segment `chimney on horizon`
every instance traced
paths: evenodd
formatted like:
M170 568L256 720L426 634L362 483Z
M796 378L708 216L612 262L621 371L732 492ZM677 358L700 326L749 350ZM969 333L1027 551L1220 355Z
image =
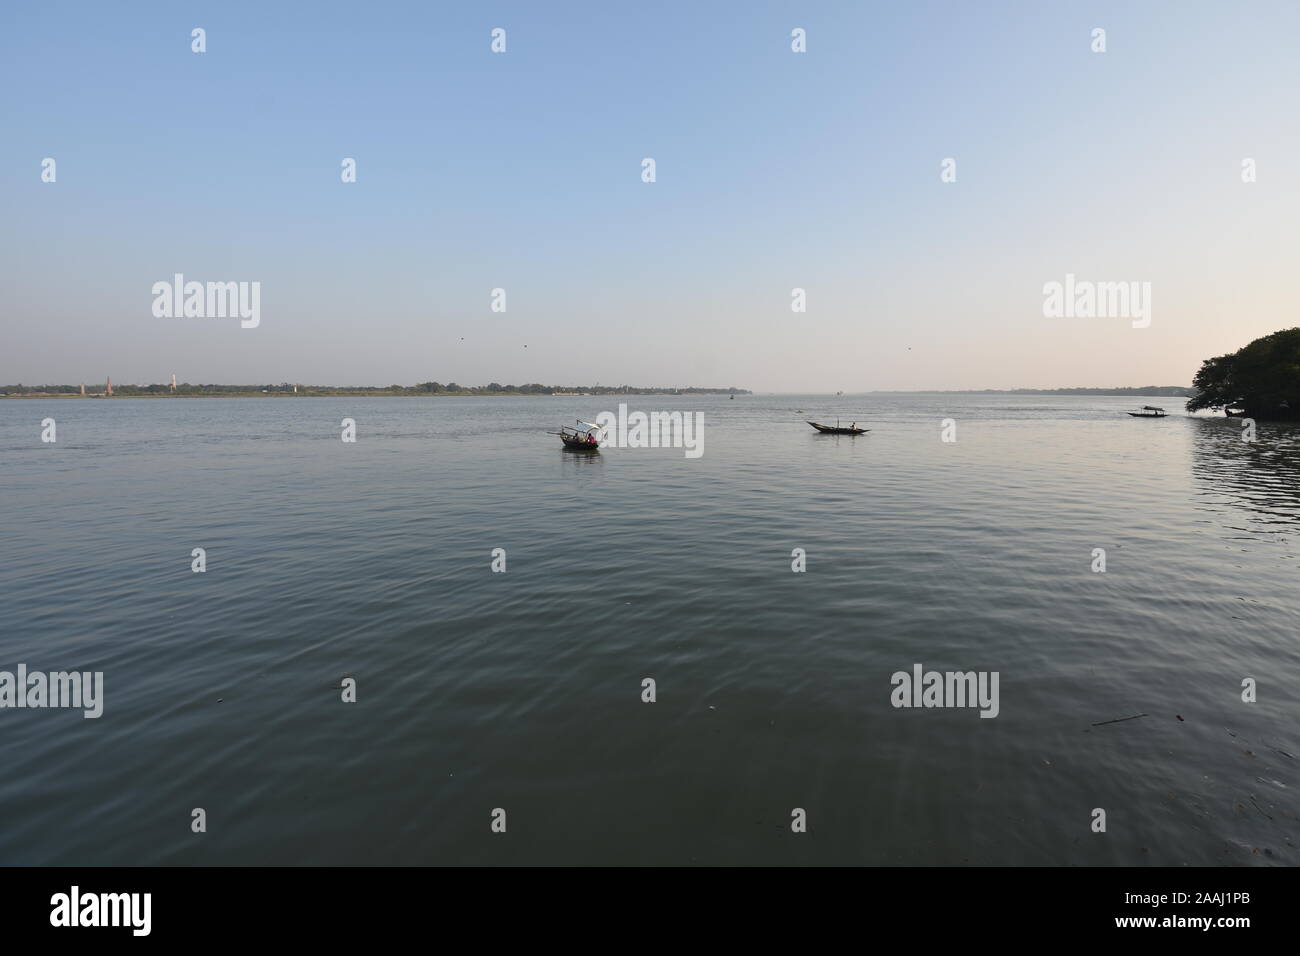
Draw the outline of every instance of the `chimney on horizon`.
M171 391L175 392L177 388L176 375L173 373L171 377Z
M107 378L107 385L106 390L108 398L112 396L112 389L111 376Z

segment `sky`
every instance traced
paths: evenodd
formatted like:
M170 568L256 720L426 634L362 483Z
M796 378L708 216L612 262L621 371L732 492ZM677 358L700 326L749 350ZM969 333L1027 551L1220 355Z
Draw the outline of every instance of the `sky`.
M370 384L437 382L728 386L791 392L1189 384L1201 361L1298 322L1294 288L1300 209L1300 5L1293 2L893 2L251 3L4 3L0 30L0 383L168 382ZM189 281L260 282L259 325L244 329L238 318L155 316L153 285L179 273ZM1150 319L1044 316L1045 283L1075 281L1150 283ZM356 160L356 182L341 181L343 159ZM491 51L493 29L505 29L506 52ZM206 52L192 52L192 29L205 30ZM806 31L806 53L790 49L795 28ZM655 182L643 182L643 159L655 160ZM493 311L493 289L505 289L505 312ZM55 182L42 181L44 159L55 160ZM1243 183L1244 159L1254 160L1256 181ZM806 311L793 311L793 289L803 289ZM951 157L957 181L940 175Z

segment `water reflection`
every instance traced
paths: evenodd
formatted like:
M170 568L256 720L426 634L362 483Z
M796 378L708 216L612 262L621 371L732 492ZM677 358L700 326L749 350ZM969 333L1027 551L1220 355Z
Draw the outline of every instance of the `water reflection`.
M558 452L561 458L561 470L565 474L590 472L593 468L603 466L604 460L599 450L575 450L565 447L561 447Z
M1221 501L1225 500L1249 512L1250 518L1267 526L1252 530L1271 533L1293 531L1300 523L1300 427L1292 423L1256 423L1255 442L1244 441L1241 419L1194 417L1187 420L1192 431L1192 474L1198 495Z

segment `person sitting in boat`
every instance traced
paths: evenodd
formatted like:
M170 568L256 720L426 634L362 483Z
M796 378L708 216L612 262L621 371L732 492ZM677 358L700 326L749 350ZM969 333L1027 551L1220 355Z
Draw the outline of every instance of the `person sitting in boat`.
M586 444L596 444L596 440L592 434L588 433L586 436Z

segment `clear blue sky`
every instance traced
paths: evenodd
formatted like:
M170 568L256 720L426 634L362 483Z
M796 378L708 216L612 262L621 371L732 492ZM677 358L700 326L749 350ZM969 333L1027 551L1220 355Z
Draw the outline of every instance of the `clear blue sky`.
M1300 3L937 3L307 3L6 3L0 16L0 216L0 382L161 381L400 383L423 381L738 385L780 391L1187 383L1201 360L1298 321L1293 287L1300 216ZM181 271L189 279L261 281L261 327L243 330L237 320L154 318L150 286ZM1135 330L1127 319L1044 319L1042 286L1070 272L1088 280L1152 282L1152 327ZM491 28L507 29L508 53L490 53ZM790 52L791 28L807 29L808 53ZM807 289L808 313L790 312L791 288ZM357 159L358 183L340 183L342 158ZM507 313L489 311L492 288L507 289ZM939 182L943 158L957 159L958 182ZM1241 183L1242 158L1257 160L1259 182ZM191 28L207 30L207 53L191 53ZM1090 51L1092 28L1107 29L1107 53ZM57 183L40 182L42 158L57 160ZM656 159L658 182L641 182L641 158Z

